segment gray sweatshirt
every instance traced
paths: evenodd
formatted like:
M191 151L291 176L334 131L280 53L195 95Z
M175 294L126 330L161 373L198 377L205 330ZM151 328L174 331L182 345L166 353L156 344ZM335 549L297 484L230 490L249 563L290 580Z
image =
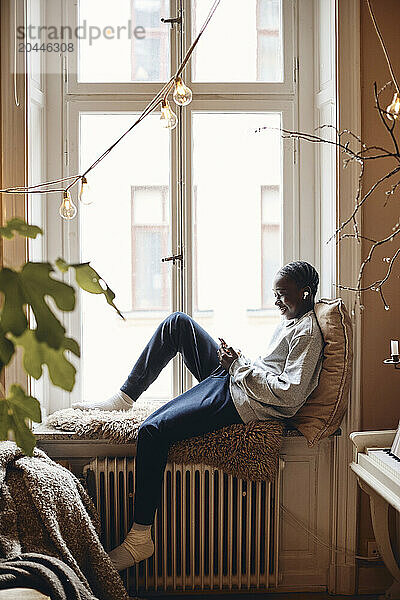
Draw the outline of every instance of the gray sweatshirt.
M313 309L299 318L289 320L283 319L274 332L268 348L268 354L264 358L260 357L252 362L241 354L230 366L230 390L235 407L244 423L271 418L287 418L293 416L300 408L317 385L322 365L324 342Z

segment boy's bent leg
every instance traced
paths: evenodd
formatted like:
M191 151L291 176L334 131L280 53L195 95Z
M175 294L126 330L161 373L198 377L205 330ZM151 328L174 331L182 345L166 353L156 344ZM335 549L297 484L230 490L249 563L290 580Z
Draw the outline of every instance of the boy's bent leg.
M203 434L221 427L235 423L243 423L235 408L229 392L229 377L226 373L224 376L210 377L196 386L157 410L143 423L139 431L137 445L135 481L134 524L152 525L159 501L163 477L170 446L176 441ZM128 566L135 563L134 554L148 550L138 542L135 549L135 539L138 535L133 528L127 536L127 540L109 555L118 569L126 568L127 551L131 552L132 558Z
M219 365L217 354L218 345L204 329L189 316L181 312L175 312L167 317L158 327L133 368L126 381L121 387L121 391L128 395L134 402L155 380L161 371L176 354L180 352L187 367L197 380L201 381L208 377Z
M185 313L175 312L167 317L158 327L133 368L128 378L119 391L107 400L101 400L84 403L74 403L71 407L80 409L117 410L128 410L137 399L154 381L161 371L176 354L180 352L187 367L198 381L202 381L220 366L217 355L218 345L204 329Z

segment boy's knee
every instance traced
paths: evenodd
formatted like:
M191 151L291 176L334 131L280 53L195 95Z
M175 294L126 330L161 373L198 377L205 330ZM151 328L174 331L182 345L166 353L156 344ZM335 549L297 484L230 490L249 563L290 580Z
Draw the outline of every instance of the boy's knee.
M150 417L149 417L142 423L138 431L138 438L142 438L140 439L152 437L157 433L158 428L156 422L153 422Z
M150 416L143 422L138 431L138 442L154 444L155 440L157 444L161 444L169 438L170 422L168 418L153 418Z
M190 319L189 315L188 315L185 313L180 311L176 311L170 315L170 317L176 320L185 321L189 321Z
M191 322L191 318L186 313L178 311L175 311L175 312L169 315L165 320L166 323L170 326L174 328L176 328L186 324L187 323Z

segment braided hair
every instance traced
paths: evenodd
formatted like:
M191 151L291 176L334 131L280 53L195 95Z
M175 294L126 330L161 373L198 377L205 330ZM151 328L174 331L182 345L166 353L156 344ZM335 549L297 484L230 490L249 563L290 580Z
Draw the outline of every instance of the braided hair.
M279 275L283 277L288 277L295 281L298 287L299 288L310 287L312 299L314 299L319 285L319 275L315 268L307 262L303 261L294 261L286 265L279 270Z

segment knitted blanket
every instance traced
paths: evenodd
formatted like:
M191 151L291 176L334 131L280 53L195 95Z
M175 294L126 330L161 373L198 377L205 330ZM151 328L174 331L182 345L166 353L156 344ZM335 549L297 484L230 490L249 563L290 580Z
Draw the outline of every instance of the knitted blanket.
M0 558L14 559L24 553L34 553L56 557L61 560L73 570L87 590L101 600L127 600L128 596L120 578L98 538L99 524L95 508L82 486L71 472L54 462L41 450L35 449L32 457L24 456L14 442L0 442Z
M12 560L0 560L0 590L14 588L30 588L38 591L47 596L53 600L97 600L92 594L74 571L62 561L56 558L34 553L25 553ZM21 592L19 592L17 597L21 596Z
M246 424L234 424L206 434L181 441L171 445L168 462L195 464L202 463L222 469L227 473L242 478L256 481L273 480L277 472L279 451L281 447L285 425L282 420L273 419L262 421L256 421ZM53 413L47 420L46 424L51 427L75 433L80 437L88 439L107 439L117 443L135 442L139 428L143 421L163 403L161 402L139 399L129 411L103 411L97 410L83 411L79 409L66 409Z

